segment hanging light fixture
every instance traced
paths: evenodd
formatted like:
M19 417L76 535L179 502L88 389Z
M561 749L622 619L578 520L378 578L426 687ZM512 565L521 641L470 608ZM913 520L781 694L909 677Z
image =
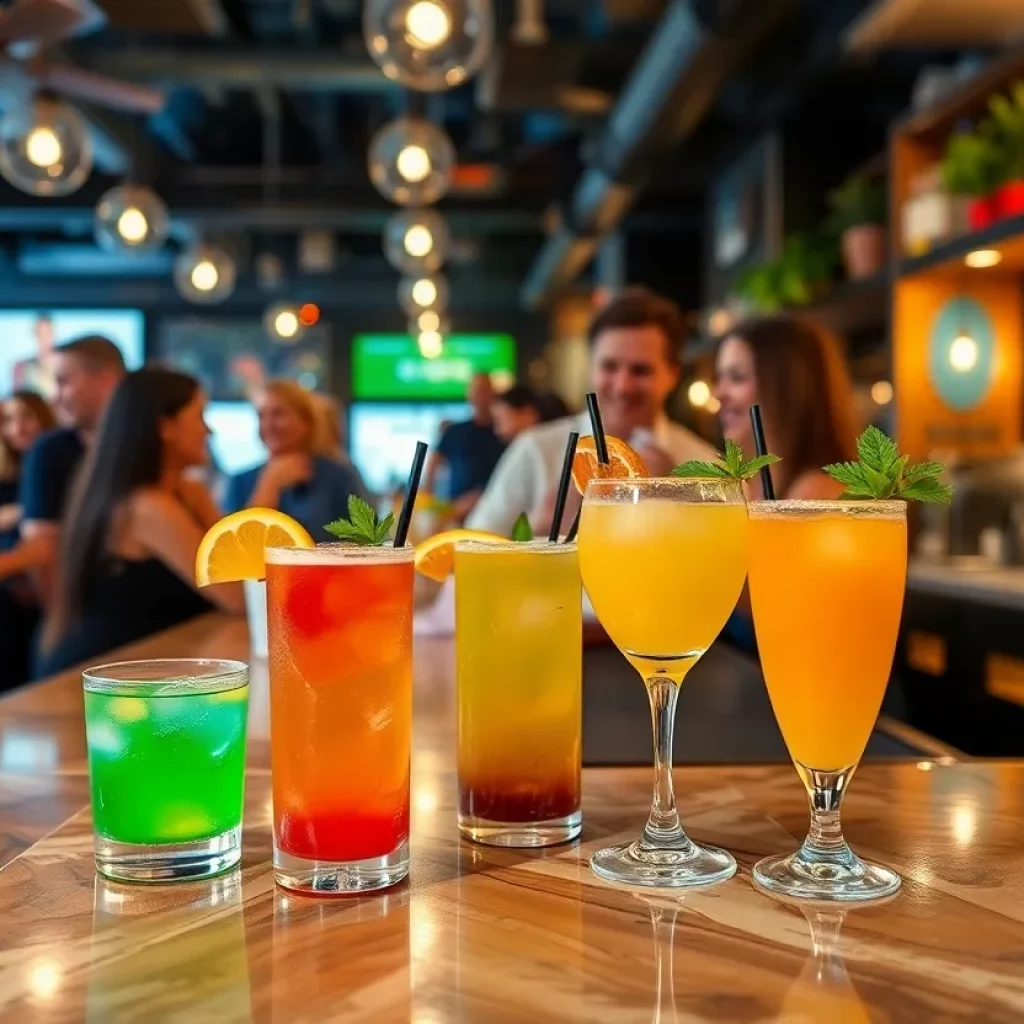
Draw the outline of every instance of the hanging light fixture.
M42 197L63 197L75 192L87 180L92 168L92 143L88 129L80 115L67 104L47 96L37 96L30 105L15 104L0 120L0 175L12 185L27 194Z
M435 211L425 210L410 210L399 212L390 218L386 226L384 236L384 253L389 263L399 271L409 274L433 273L443 265L447 257L449 242L447 225L443 217Z
M422 356L427 359L434 359L440 356L443 350L443 338L441 333L437 331L424 331L418 337L418 347Z
M491 0L367 0L364 6L364 38L370 54L388 78L420 91L440 91L461 85L478 71L492 50L494 29Z
M442 315L447 310L449 295L449 287L446 278L440 275L423 274L406 277L400 281L398 291L398 300L401 307L410 318L418 318L423 311L430 310ZM413 334L420 333L414 330Z
M176 259L174 269L174 281L179 294L188 301L199 304L215 304L226 300L234 290L237 274L237 267L233 258L222 248L210 243L202 242L187 249Z
M145 186L134 184L124 184L108 191L99 200L94 213L94 229L97 242L102 248L114 251L145 251L159 249L167 239L170 223L166 206L157 194Z
M438 310L431 308L425 308L413 316L409 323L409 334L415 337L425 332L438 332L445 336L450 333L450 325L448 321Z
M397 204L423 206L435 203L445 195L450 187L455 160L455 149L448 135L437 125L421 117L401 117L382 128L374 137L370 145L368 161L370 177L375 187L386 199Z
M269 337L274 340L286 344L293 344L299 340L306 330L306 326L302 319L300 307L288 302L278 302L270 306L264 314L264 327Z

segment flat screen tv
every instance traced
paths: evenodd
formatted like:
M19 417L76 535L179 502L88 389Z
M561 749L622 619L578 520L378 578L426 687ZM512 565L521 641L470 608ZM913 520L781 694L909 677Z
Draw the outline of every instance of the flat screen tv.
M453 334L445 339L441 355L428 359L420 353L416 338L399 334L365 334L354 337L352 355L352 386L354 400L373 400L461 401L465 399L467 385L473 373L490 372L496 386L501 388L514 382L516 373L516 344L512 336L505 334Z
M19 389L35 390L49 398L53 398L53 351L56 346L84 335L103 335L119 346L129 369L137 369L144 362L144 317L140 310L60 310L0 311L0 395Z

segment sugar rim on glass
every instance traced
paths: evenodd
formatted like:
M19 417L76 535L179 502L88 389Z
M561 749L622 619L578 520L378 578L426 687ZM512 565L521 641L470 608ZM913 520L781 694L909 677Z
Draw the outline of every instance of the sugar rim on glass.
M82 674L84 690L88 692L131 697L176 696L196 696L226 692L247 686L249 682L249 666L244 662L227 659L170 659L145 659L108 663L88 668Z
M414 561L415 548L408 544L400 548L393 547L390 543L384 546L337 543L328 543L317 544L314 548L282 547L268 547L265 552L265 562L276 565L314 565L391 564L402 564Z
M751 518L760 520L793 518L799 516L806 518L841 517L904 520L906 516L907 502L900 500L856 500L801 500L790 499L771 501L756 501L748 503L748 514Z
M577 550L577 543L561 541L555 543L545 539L538 538L528 542L500 541L477 539L459 540L455 546L456 553L463 552L486 554L512 554L526 552L544 555L549 555L573 553Z
M658 477L593 478L589 480L583 503L591 505L619 505L627 503L630 493L644 492L646 500L661 497L682 504L723 504L736 505L745 503L741 481L732 478L680 477ZM729 499L700 501L696 494L705 489L709 495L716 495ZM694 498L688 501L684 498L687 493L694 493Z

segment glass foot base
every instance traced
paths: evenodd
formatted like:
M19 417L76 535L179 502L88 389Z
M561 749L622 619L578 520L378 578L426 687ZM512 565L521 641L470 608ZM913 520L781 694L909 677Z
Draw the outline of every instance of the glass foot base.
M221 874L237 866L241 858L241 825L216 836L196 841L161 844L141 844L120 842L96 834L94 841L96 871L104 877L119 882L160 884L201 880Z
M524 848L547 847L572 841L580 835L582 824L582 813L578 811L570 815L540 822L518 822L510 823L493 821L460 813L458 823L461 834L471 840L480 844L503 847Z
M753 881L767 891L783 896L823 901L858 901L879 899L892 895L900 888L901 878L895 871L880 865L864 862L848 848L843 853L822 857L811 857L802 849L788 856L779 855L763 859L753 868Z
M391 887L402 881L408 875L410 859L408 840L404 840L395 850L385 856L345 862L301 858L282 851L275 844L273 862L275 879L283 888L311 895L339 895L360 893Z
M736 872L737 866L733 857L725 851L714 847L702 847L688 841L685 847L678 849L662 849L637 841L603 849L593 855L589 864L596 875L608 881L627 885L674 888L705 886L729 880Z

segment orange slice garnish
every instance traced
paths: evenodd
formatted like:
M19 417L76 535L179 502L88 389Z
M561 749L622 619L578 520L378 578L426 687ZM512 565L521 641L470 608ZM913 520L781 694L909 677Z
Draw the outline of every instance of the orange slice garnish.
M642 459L628 444L616 437L607 435L606 442L610 464L603 465L598 460L595 442L592 436L584 437L579 440L573 462L572 475L573 482L580 494L584 494L590 479L626 479L649 476L648 471Z
M510 539L490 532L463 528L457 528L440 533L423 541L416 545L414 557L414 567L417 572L437 582L443 582L454 571L455 545L461 541L478 541L490 543L513 543Z
M265 574L265 548L270 547L314 548L316 544L303 526L289 516L275 510L257 507L241 510L218 521L202 539L197 553L195 573L197 585L201 587L218 583L263 578Z

